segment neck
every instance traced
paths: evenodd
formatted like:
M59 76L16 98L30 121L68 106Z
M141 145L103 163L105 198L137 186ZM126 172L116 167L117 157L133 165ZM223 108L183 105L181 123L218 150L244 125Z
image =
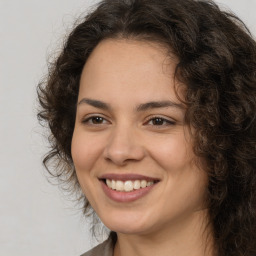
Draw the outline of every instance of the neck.
M140 234L127 234L117 233L117 240L114 252L114 256L127 256L131 255L138 256L153 256L157 255L162 256L213 256L213 239L211 227L208 223L206 211L199 211L191 216L182 220L176 221L168 226L160 227L157 231Z

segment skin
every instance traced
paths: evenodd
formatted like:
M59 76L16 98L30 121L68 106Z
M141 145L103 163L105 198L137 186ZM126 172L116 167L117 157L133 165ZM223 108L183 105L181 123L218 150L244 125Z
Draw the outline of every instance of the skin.
M208 211L205 206L205 198L208 179L206 173L194 163L200 160L194 156L192 149L192 140L184 122L185 108L177 98L174 89L175 83L182 88L174 78L174 71L178 60L174 57L167 57L167 51L162 47L154 43L120 39L109 39L101 42L94 50L85 64L81 77L75 126L72 143L72 156L80 185L91 205L105 225L110 229L116 231L118 235L118 240L115 247L114 255L148 255L176 255L180 256L185 255L211 255L211 231L206 226L208 219ZM120 203L112 200L103 192L99 177L107 173L133 173L153 177L161 181L145 196L132 202ZM141 103L171 101L173 105L157 108L137 109ZM87 99L100 101L108 105L108 109L103 109L101 105L92 104ZM210 236L209 247L206 251L206 233ZM160 118L160 122L156 122L156 117Z

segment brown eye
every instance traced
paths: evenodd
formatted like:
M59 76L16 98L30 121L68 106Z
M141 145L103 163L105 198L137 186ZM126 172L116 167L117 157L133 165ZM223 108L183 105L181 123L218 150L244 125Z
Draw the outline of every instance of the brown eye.
M100 116L92 116L90 117L89 117L82 121L83 124L94 125L100 125L109 123L106 119Z
M165 120L161 118L155 118L153 119L152 120L152 124L155 125L163 125Z
M103 123L104 119L102 117L96 116L98 117L93 117L91 118L91 122L94 124L99 124Z
M164 118L158 117L154 117L156 118L151 118L148 122L149 125L158 126L163 126L174 125L175 123L174 121L168 120Z

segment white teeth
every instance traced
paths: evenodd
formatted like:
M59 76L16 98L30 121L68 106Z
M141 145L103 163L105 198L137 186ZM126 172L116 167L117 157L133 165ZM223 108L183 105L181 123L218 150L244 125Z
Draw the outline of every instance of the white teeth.
M133 182L131 181L125 181L124 185L124 189L127 193L128 192L133 190Z
M110 179L109 181L107 178L106 182L108 187L112 187L112 183Z
M139 180L135 180L133 185L134 189L140 189L140 181Z
M133 180L128 180L124 182L119 180L112 180L106 179L106 183L108 187L114 190L121 191L129 192L135 190L136 190L150 186L154 184L154 182L153 181L139 180L131 181Z
M147 181L147 187L153 185L155 183L153 181L149 181L148 183Z
M147 186L147 181L146 180L142 180L141 183L141 187L144 188Z
M118 191L123 191L124 189L124 182L122 181L118 181L120 180L116 181L116 185L115 183L116 187L114 188Z
M112 189L116 189L116 182L117 181L113 180L112 179L111 186L108 187L111 187Z

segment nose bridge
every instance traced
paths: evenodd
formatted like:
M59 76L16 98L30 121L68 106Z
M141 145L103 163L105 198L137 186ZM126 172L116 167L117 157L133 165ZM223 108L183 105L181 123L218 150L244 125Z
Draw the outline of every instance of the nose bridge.
M104 157L109 160L118 165L123 165L129 161L137 161L141 160L144 156L144 151L143 147L140 142L139 136L136 135L136 128L126 122L124 122L115 126L111 132L108 142L104 151Z

